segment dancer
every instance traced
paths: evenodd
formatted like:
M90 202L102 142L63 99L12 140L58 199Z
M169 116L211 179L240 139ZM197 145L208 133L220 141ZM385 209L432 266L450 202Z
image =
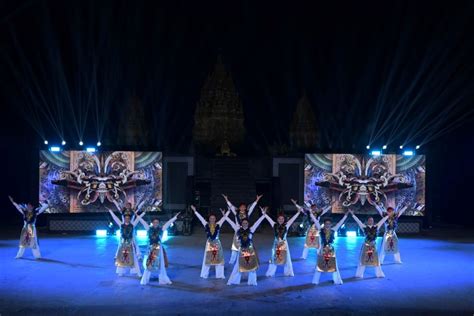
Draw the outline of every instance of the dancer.
M120 213L121 215L122 222L124 222L125 215L126 216L130 216L131 222L135 221L135 217L141 210L145 203L145 200L139 202L135 208L132 207L132 203L130 202L125 202L127 203L121 205L115 200L112 201ZM142 259L142 254L137 242L136 243L135 236L133 236L133 238L135 249L136 254L138 259ZM120 244L119 244L116 252L115 257L116 258L119 250Z
M338 267L336 257L336 253L333 245L334 241L334 235L347 218L348 214L346 213L340 221L334 226L332 226L332 221L328 218L324 220L324 226L322 230L318 219L310 212L311 218L320 232L321 246L318 251L317 265L315 271L312 282L314 284L319 284L320 276L322 272L333 272L333 280L335 284L343 284Z
M267 212L268 207L264 207L266 208L261 208L263 214L272 227L274 231L274 240L272 250L272 256L266 275L268 277L273 277L276 272L277 266L284 265L284 276L294 276L292 262L287 240L287 236L288 230L300 214L302 209L298 209L296 214L292 217L285 223L285 216L281 214L277 216L277 222L273 221L270 217Z
M160 222L158 218L153 218L151 227L141 216L137 217L147 231L149 244L148 254L144 259L144 272L140 282L140 284L145 285L149 283L152 272L158 271L158 279L160 285L172 284L167 274L166 269L168 266L168 262L166 253L161 241L161 237L164 231L166 231L170 225L176 221L180 213L179 212L161 227L159 225Z
M367 224L365 224L354 214L352 210L349 210L350 213L362 231L363 231L365 236L365 240L362 246L360 254L360 258L356 273L356 278L363 278L364 273L366 266L371 266L375 267L375 273L377 278L381 278L385 277L385 276L381 268L376 248L376 240L378 231L388 218L388 216L383 217L375 226L373 217L367 217Z
M314 249L318 250L320 246L319 231L314 223L310 225L310 226L306 233L305 242L302 255L301 254L301 259L306 259L308 255L310 249ZM320 211L317 207L316 204L312 204L308 211L313 213L314 216L318 219L322 217L325 214L331 209L332 205L327 206ZM305 210L302 206L298 205L296 200L292 199L291 200L296 207L303 212L305 212Z
M123 276L126 271L126 269L130 269L130 274L136 274L140 277L142 276L139 265L137 251L136 252L137 246L134 237L134 228L138 223L140 219L145 215L145 212L137 216L132 222L131 215L125 214L122 222L109 208L108 210L116 224L120 227L121 233L121 238L117 255L116 256L115 263L117 267L116 272L119 276Z
M226 195L222 194L228 206L236 218L238 225L240 225L243 219L249 219L258 202L263 195L257 195L256 199L247 209L247 205L244 203L240 203L238 209L230 202ZM239 241L237 234L235 234L233 239L231 257L229 263L234 264L238 256L240 246Z
M209 222L204 219L196 210L195 206L191 205L191 208L204 227L207 235L207 239L202 266L200 277L206 279L208 278L209 272L211 266L215 266L216 278L221 279L225 279L224 270L224 264L225 264L223 251L221 243L219 238L221 226L227 218L230 212L230 209L225 213L223 213L223 217L216 223L216 215L209 215Z
M38 240L35 224L37 216L43 213L49 206L48 201L45 201L45 203L40 202L41 206L35 209L31 203L26 204L17 204L10 195L9 197L10 200L17 210L21 213L23 217L24 225L21 231L20 239L19 248L18 252L15 258L17 259L22 258L24 253L27 248L30 248L35 259L40 259L41 255Z
M240 284L242 273L248 272L248 285L257 285L257 274L256 272L259 266L259 262L256 250L253 244L253 234L266 216L263 213L260 218L249 228L249 223L248 219L242 220L241 225L233 222L227 218L226 219L236 232L240 242L239 257L236 261L231 275L228 281L228 285Z
M398 238L396 232L398 225L398 220L408 207L407 205L396 211L392 207L388 207L386 210L382 204L379 205L375 204L376 208L379 213L381 217L388 216L388 218L385 223L385 230L381 248L380 252L379 259L380 264L383 264L386 254L393 254L395 262L399 264L402 263L399 250L398 242Z

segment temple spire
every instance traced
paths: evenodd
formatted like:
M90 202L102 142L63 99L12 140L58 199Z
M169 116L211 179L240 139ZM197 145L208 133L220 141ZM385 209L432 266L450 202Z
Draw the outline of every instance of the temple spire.
M319 144L319 137L316 122L315 114L305 91L303 91L301 97L298 102L290 127L290 144L293 149L303 151L314 150Z

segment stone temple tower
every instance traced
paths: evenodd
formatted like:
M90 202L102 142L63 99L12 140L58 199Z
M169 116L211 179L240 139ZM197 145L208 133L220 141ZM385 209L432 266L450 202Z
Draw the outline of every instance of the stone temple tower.
M235 88L231 75L227 72L220 56L218 56L214 69L205 82L201 90L201 96L195 111L193 135L195 145L208 147L220 152L229 150L234 146L242 143L245 135L243 110L241 101Z
M290 127L289 135L290 141L290 145L294 150L305 151L313 151L319 144L319 135L314 111L305 92L304 91L302 96L299 100Z

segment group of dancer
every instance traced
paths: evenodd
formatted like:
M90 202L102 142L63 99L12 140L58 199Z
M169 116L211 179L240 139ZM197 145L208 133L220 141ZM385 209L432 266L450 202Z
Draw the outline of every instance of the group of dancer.
M317 250L317 260L312 283L319 284L321 273L332 273L334 284L343 284L338 267L334 245L335 234L350 215L355 220L365 237L360 254L359 262L355 276L362 279L366 267L373 266L377 277L385 277L381 267L387 254L393 254L396 262L401 263L396 232L398 219L408 207L404 207L398 211L390 207L386 209L380 204L376 207L382 219L375 223L374 218L369 216L365 224L349 209L341 219L334 226L330 218L326 218L320 222L322 216L331 209L331 204L321 209L315 205L305 206L298 205L296 200L291 200L298 210L289 220L282 214L278 215L275 222L268 214L268 207L260 207L261 215L251 226L249 219L262 196L258 195L255 201L249 206L243 203L236 207L230 202L227 196L223 195L228 207L227 211L221 210L222 216L218 221L216 215L212 214L206 220L195 207L190 207L204 227L206 234L206 243L200 276L205 279L209 277L210 268L214 265L216 278L225 279L224 268L225 262L223 248L220 239L221 226L226 222L233 228L234 234L231 250L231 257L229 263L234 265L227 283L229 285L240 284L243 272L248 274L247 283L251 285L257 285L257 271L259 267L259 259L254 244L254 233L265 218L273 229L274 237L270 262L265 275L271 277L275 276L278 266L283 267L283 276L294 277L292 261L287 239L288 231L300 214L305 213L311 218L312 224L307 231L301 259L306 259L311 248ZM141 211L144 201L133 208L130 202L122 206L115 204L121 215L116 215L112 210L108 210L114 221L120 228L120 241L115 256L116 273L120 276L129 273L140 277L142 286L148 284L153 273L157 273L159 284L172 284L167 274L168 261L166 252L162 244L162 233L176 221L180 213L176 214L161 227L159 218L153 218L150 224L143 219L146 212ZM36 209L30 204L17 204L9 197L14 206L23 215L24 225L21 232L19 249L16 258L21 258L27 248L31 249L35 258L41 258L35 225L36 217L47 209L49 205L46 200ZM148 239L148 250L143 259L143 274L140 267L141 252L135 239L135 228L140 222L147 231ZM379 256L376 244L378 232L382 225L386 225ZM234 221L229 218L230 212L234 217Z

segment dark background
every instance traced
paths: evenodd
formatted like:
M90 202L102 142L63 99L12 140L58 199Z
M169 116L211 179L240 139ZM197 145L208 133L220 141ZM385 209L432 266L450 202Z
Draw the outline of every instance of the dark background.
M293 2L281 5L275 2L211 2L51 1L5 1L0 3L0 91L1 95L0 138L2 176L0 200L3 226L20 221L7 199L9 193L19 201L36 200L38 187L38 155L43 139L59 142L61 137L46 116L34 112L34 104L49 110L55 122L62 122L62 134L71 144L79 141L74 125L80 125L84 132L83 140L95 143L102 129L104 139L113 144L122 112L130 97L135 96L142 100L147 116L147 128L151 133L151 147L169 153L192 154L192 129L194 122L194 109L204 82L220 54L233 79L243 104L247 134L246 141L252 155L267 155L269 146L288 143L288 126L302 92L306 91L314 110L321 135L320 145L313 152L343 151L363 152L373 133L387 126L372 145L380 146L389 140L392 151L422 129L409 145L423 144L419 152L427 155L427 209L434 223L474 226L470 182L473 178L474 130L471 112L473 107L474 45L472 37L474 10L472 1L458 1L438 4L430 1L364 2L336 2L324 5ZM86 109L84 98L94 68L101 92L84 122L78 123L77 114ZM81 84L72 84L79 77ZM73 100L66 107L64 100ZM94 117L94 110L103 114Z

